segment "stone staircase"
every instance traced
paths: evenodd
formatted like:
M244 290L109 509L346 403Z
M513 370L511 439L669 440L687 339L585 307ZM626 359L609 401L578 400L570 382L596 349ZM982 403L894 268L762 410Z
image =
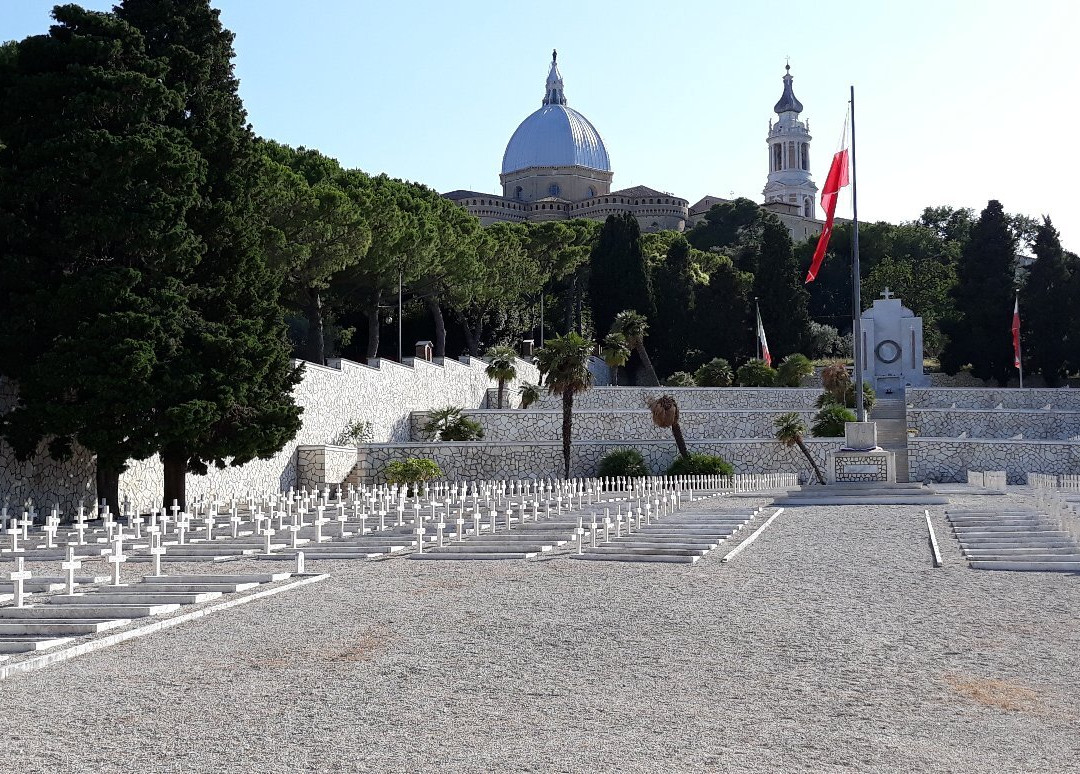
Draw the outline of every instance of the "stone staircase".
M907 438L906 401L902 392L899 397L892 396L878 399L871 413L871 419L877 423L877 442L883 449L894 452L896 460L896 475L897 483L907 483L909 479L909 468Z

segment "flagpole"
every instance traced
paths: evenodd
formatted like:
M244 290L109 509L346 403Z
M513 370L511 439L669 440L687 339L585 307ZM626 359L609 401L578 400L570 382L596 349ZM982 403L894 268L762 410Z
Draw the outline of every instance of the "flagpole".
M853 310L853 341L855 372L855 397L857 420L865 423L866 417L863 395L863 362L861 322L861 284L858 234L855 128L855 102L853 84L850 88L851 129L850 163L853 213L852 248Z

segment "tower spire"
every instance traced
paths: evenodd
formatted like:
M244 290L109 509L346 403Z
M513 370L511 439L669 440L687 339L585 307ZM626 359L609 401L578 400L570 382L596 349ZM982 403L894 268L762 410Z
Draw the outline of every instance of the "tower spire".
M545 90L545 96L542 102L543 106L552 105L566 105L567 101L565 97L563 80L557 65L557 50L553 50L551 64L546 83Z
M793 78L790 74L790 64L786 64L783 79L784 84L782 97L774 107L774 111L778 114L789 112L801 113L803 109L803 105L794 95L792 86Z

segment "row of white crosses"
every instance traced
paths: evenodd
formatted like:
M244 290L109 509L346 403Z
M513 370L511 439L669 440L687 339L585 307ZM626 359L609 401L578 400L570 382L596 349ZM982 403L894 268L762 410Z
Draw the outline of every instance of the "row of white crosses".
M125 496L121 509L137 541L143 539L142 528L147 522L155 568L159 568L163 542L171 527L177 543L184 545L190 533L213 541L219 520L230 524L230 537L237 538L245 521L253 522L255 535L262 535L266 552L272 549L272 535L288 530L292 549L299 547L299 534L306 526L314 527L314 542L324 542L326 525L337 522L337 535L344 538L349 521L360 522L359 535L387 529L387 515L396 514L392 526L402 528L409 515L421 551L429 522L435 526L438 545L443 545L445 529L450 524L458 541L465 539L465 526L471 518L473 534L498 529L497 512L503 511L505 529L513 529L515 508L518 524L542 517L563 516L563 509L579 509L602 502L606 493L616 493L630 501L624 523L631 529L633 515L648 519L658 506L655 496L650 504L648 495L668 491L687 495L692 502L694 491L732 488L730 476L690 476L673 478L657 477L553 480L549 479L519 479L499 481L435 482L410 495L405 486L381 485L297 491L257 498L249 492L244 503L248 518L241 515L241 503L234 499L226 505L210 498L195 501L190 513L181 509L175 501L170 508L150 509L147 521ZM112 556L124 556L114 548L126 538L123 523L114 519L104 503L91 518L101 518L108 542L114 546ZM78 546L86 543L87 515L81 503L75 521ZM47 546L53 547L60 514L55 508L45 524ZM613 522L618 537L624 524L621 503L612 522L607 516L607 535ZM30 508L19 523L24 542L35 514ZM19 529L9 525L13 543L11 553L23 553L18 541ZM192 521L202 511L203 527L197 530ZM590 528L595 539L597 530L595 510ZM124 558L113 562L114 580ZM377 518L377 527L368 528L367 520Z

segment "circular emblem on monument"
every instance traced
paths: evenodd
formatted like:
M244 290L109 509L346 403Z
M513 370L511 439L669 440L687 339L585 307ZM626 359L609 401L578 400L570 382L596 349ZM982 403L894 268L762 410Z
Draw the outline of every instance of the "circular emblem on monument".
M875 349L875 355L882 363L889 364L896 362L901 356L901 346L896 342L889 339L885 339L878 344Z

